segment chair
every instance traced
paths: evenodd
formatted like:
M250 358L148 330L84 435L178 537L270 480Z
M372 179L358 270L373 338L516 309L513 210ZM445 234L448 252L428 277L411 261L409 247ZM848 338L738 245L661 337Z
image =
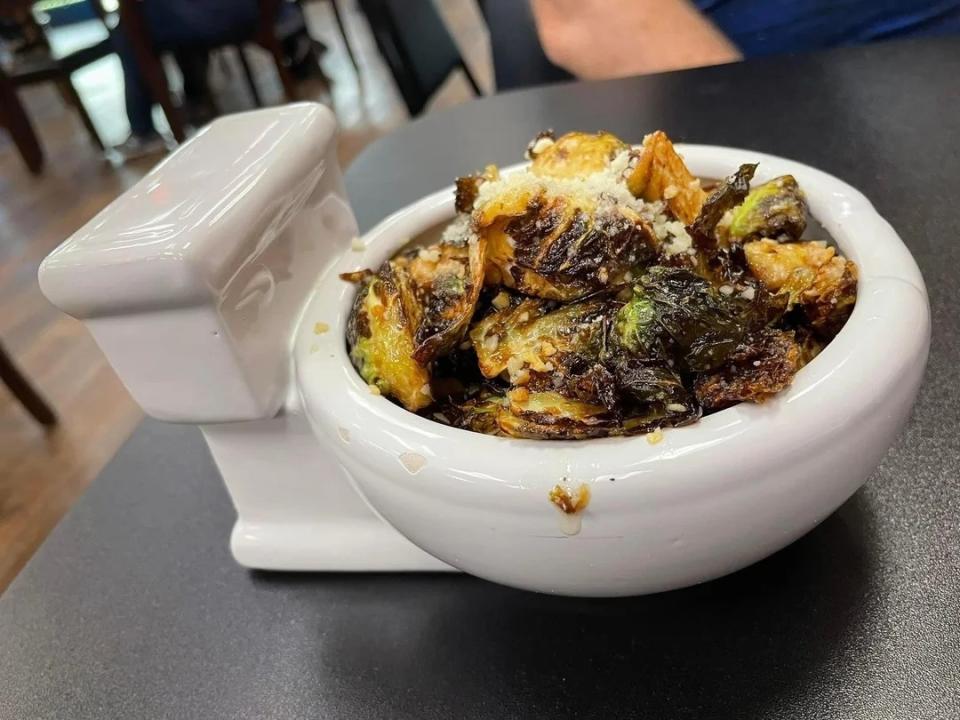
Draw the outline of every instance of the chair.
M359 0L360 6L368 20L379 50L392 73L411 116L419 115L432 96L454 70L459 69L464 73L475 94L482 95L480 88L467 67L443 20L431 0Z
M48 427L57 424L57 416L45 401L22 374L0 343L0 378L3 382L31 415L41 424Z
M338 4L338 0L329 0L337 27L342 38L350 61L356 73L359 75L359 65L348 36ZM296 0L297 4L302 7L313 0Z
M17 94L16 87L0 67L0 125L6 128L10 134L24 163L33 174L39 174L42 170L44 162L44 155L36 133L24 108Z
M155 102L161 105L173 135L178 142L185 140L185 126L179 106L174 102L163 68L158 51L153 42L140 5L141 0L120 0L120 24L130 41L145 81ZM242 37L225 37L216 43L201 48L210 51L226 47L236 47L255 104L260 105L260 99L251 70L244 55L243 44L254 43L268 51L274 60L280 81L288 101L295 101L298 95L295 82L286 63L281 39L276 32L276 24L282 0L259 0L259 20L252 34Z
M95 147L102 151L104 145L85 107L72 82L72 74L82 68L113 53L112 45L108 36L92 45L60 56L55 55L40 28L34 26L34 36L40 38L45 51L22 58L3 71L5 76L4 105L10 102L10 85L14 88L48 82L55 83L66 101L73 107L79 116ZM4 124L11 122L17 127L17 133L11 131L28 167L35 173L40 172L43 162L41 153L38 160L33 150L28 150L26 155L21 144L25 139L28 144L34 144L25 133L22 116L18 121L15 116L24 115L21 103L15 102L16 106L9 114L15 117L12 121L6 117L8 113L3 110ZM34 23L29 13L18 16L22 22ZM109 33L104 22L105 31Z

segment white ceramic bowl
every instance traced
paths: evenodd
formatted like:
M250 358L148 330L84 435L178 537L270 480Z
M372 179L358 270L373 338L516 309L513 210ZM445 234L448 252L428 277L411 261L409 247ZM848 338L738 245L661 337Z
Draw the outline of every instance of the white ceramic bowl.
M338 280L336 273L378 265L413 237L454 216L452 187L397 212L366 235L364 252L348 251L325 270L295 339L296 378L303 404L318 436L328 443L369 505L415 544L451 565L478 576L520 588L571 595L612 596L658 592L706 581L758 561L803 535L829 515L865 482L905 423L921 382L929 345L929 308L920 270L899 238L861 193L836 178L808 166L747 150L687 145L681 149L694 174L722 178L743 162L759 162L758 181L791 172L807 193L811 211L860 269L858 300L849 322L824 352L798 374L791 388L763 405L740 405L704 418L694 425L665 431L664 441L653 446L642 437L556 442L496 438L453 428L424 419L370 393L349 362L343 339L355 287ZM576 528L548 499L550 490L563 481L573 488L587 483L592 497ZM312 331L316 321L331 325L331 331L319 336Z

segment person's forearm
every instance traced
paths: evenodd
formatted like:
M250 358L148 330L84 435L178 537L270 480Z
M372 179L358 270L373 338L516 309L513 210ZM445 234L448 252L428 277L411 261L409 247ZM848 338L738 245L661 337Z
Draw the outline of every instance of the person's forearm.
M736 47L687 0L531 0L539 36L545 52L551 61L582 78L607 78L731 62L741 58Z

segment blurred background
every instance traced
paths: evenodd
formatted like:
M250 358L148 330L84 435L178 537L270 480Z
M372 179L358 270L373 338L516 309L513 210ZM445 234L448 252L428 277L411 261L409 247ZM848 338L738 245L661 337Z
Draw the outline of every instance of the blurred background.
M0 344L6 388L0 383L0 592L143 416L80 323L58 312L41 295L35 275L43 257L148 171L177 140L159 103L150 112L164 145L121 152L132 131L125 104L124 70L110 35L121 31L118 0L44 0L36 3L0 0ZM281 57L298 99L322 102L334 109L341 127L339 154L344 167L368 143L416 115L467 101L479 91L492 93L493 75L486 25L474 0L442 0L412 23L418 34L429 31L429 53L412 61L404 48L405 23L395 24L387 2L315 0L294 4L302 15L277 28ZM156 52L172 96L178 104L185 135L214 116L288 101L273 53L258 41L256 27L245 37L212 38L207 49L211 107L189 107L184 96L184 73L172 53ZM38 405L38 419L28 413L31 387L56 417L55 425ZM30 386L17 388L15 373Z
M40 294L35 275L44 256L151 169L166 153L218 115L297 100L321 101L334 111L340 124L339 157L344 168L372 141L413 118L494 92L549 82L622 76L708 65L785 52L800 52L914 35L960 32L960 0L408 0L0 0L0 380L0 587L2 591L54 525L130 434L142 415L81 325L55 310Z

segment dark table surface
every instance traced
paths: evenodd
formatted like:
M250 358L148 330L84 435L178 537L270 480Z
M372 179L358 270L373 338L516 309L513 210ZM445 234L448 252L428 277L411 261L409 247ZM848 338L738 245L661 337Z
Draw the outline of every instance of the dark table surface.
M865 488L809 535L767 560L718 582L661 595L607 602L543 597L456 575L301 575L248 572L231 561L226 544L234 513L197 429L145 421L0 600L0 718L285 718L700 718L960 718L960 389L960 327L956 301L960 262L960 158L960 39L886 45L605 83L555 87L496 97L427 117L374 144L351 168L347 179L362 226L488 161L513 162L538 129L607 128L633 141L661 126L680 139L755 148L812 163L861 187L902 235L921 265L931 297L935 331L927 377L910 424Z

